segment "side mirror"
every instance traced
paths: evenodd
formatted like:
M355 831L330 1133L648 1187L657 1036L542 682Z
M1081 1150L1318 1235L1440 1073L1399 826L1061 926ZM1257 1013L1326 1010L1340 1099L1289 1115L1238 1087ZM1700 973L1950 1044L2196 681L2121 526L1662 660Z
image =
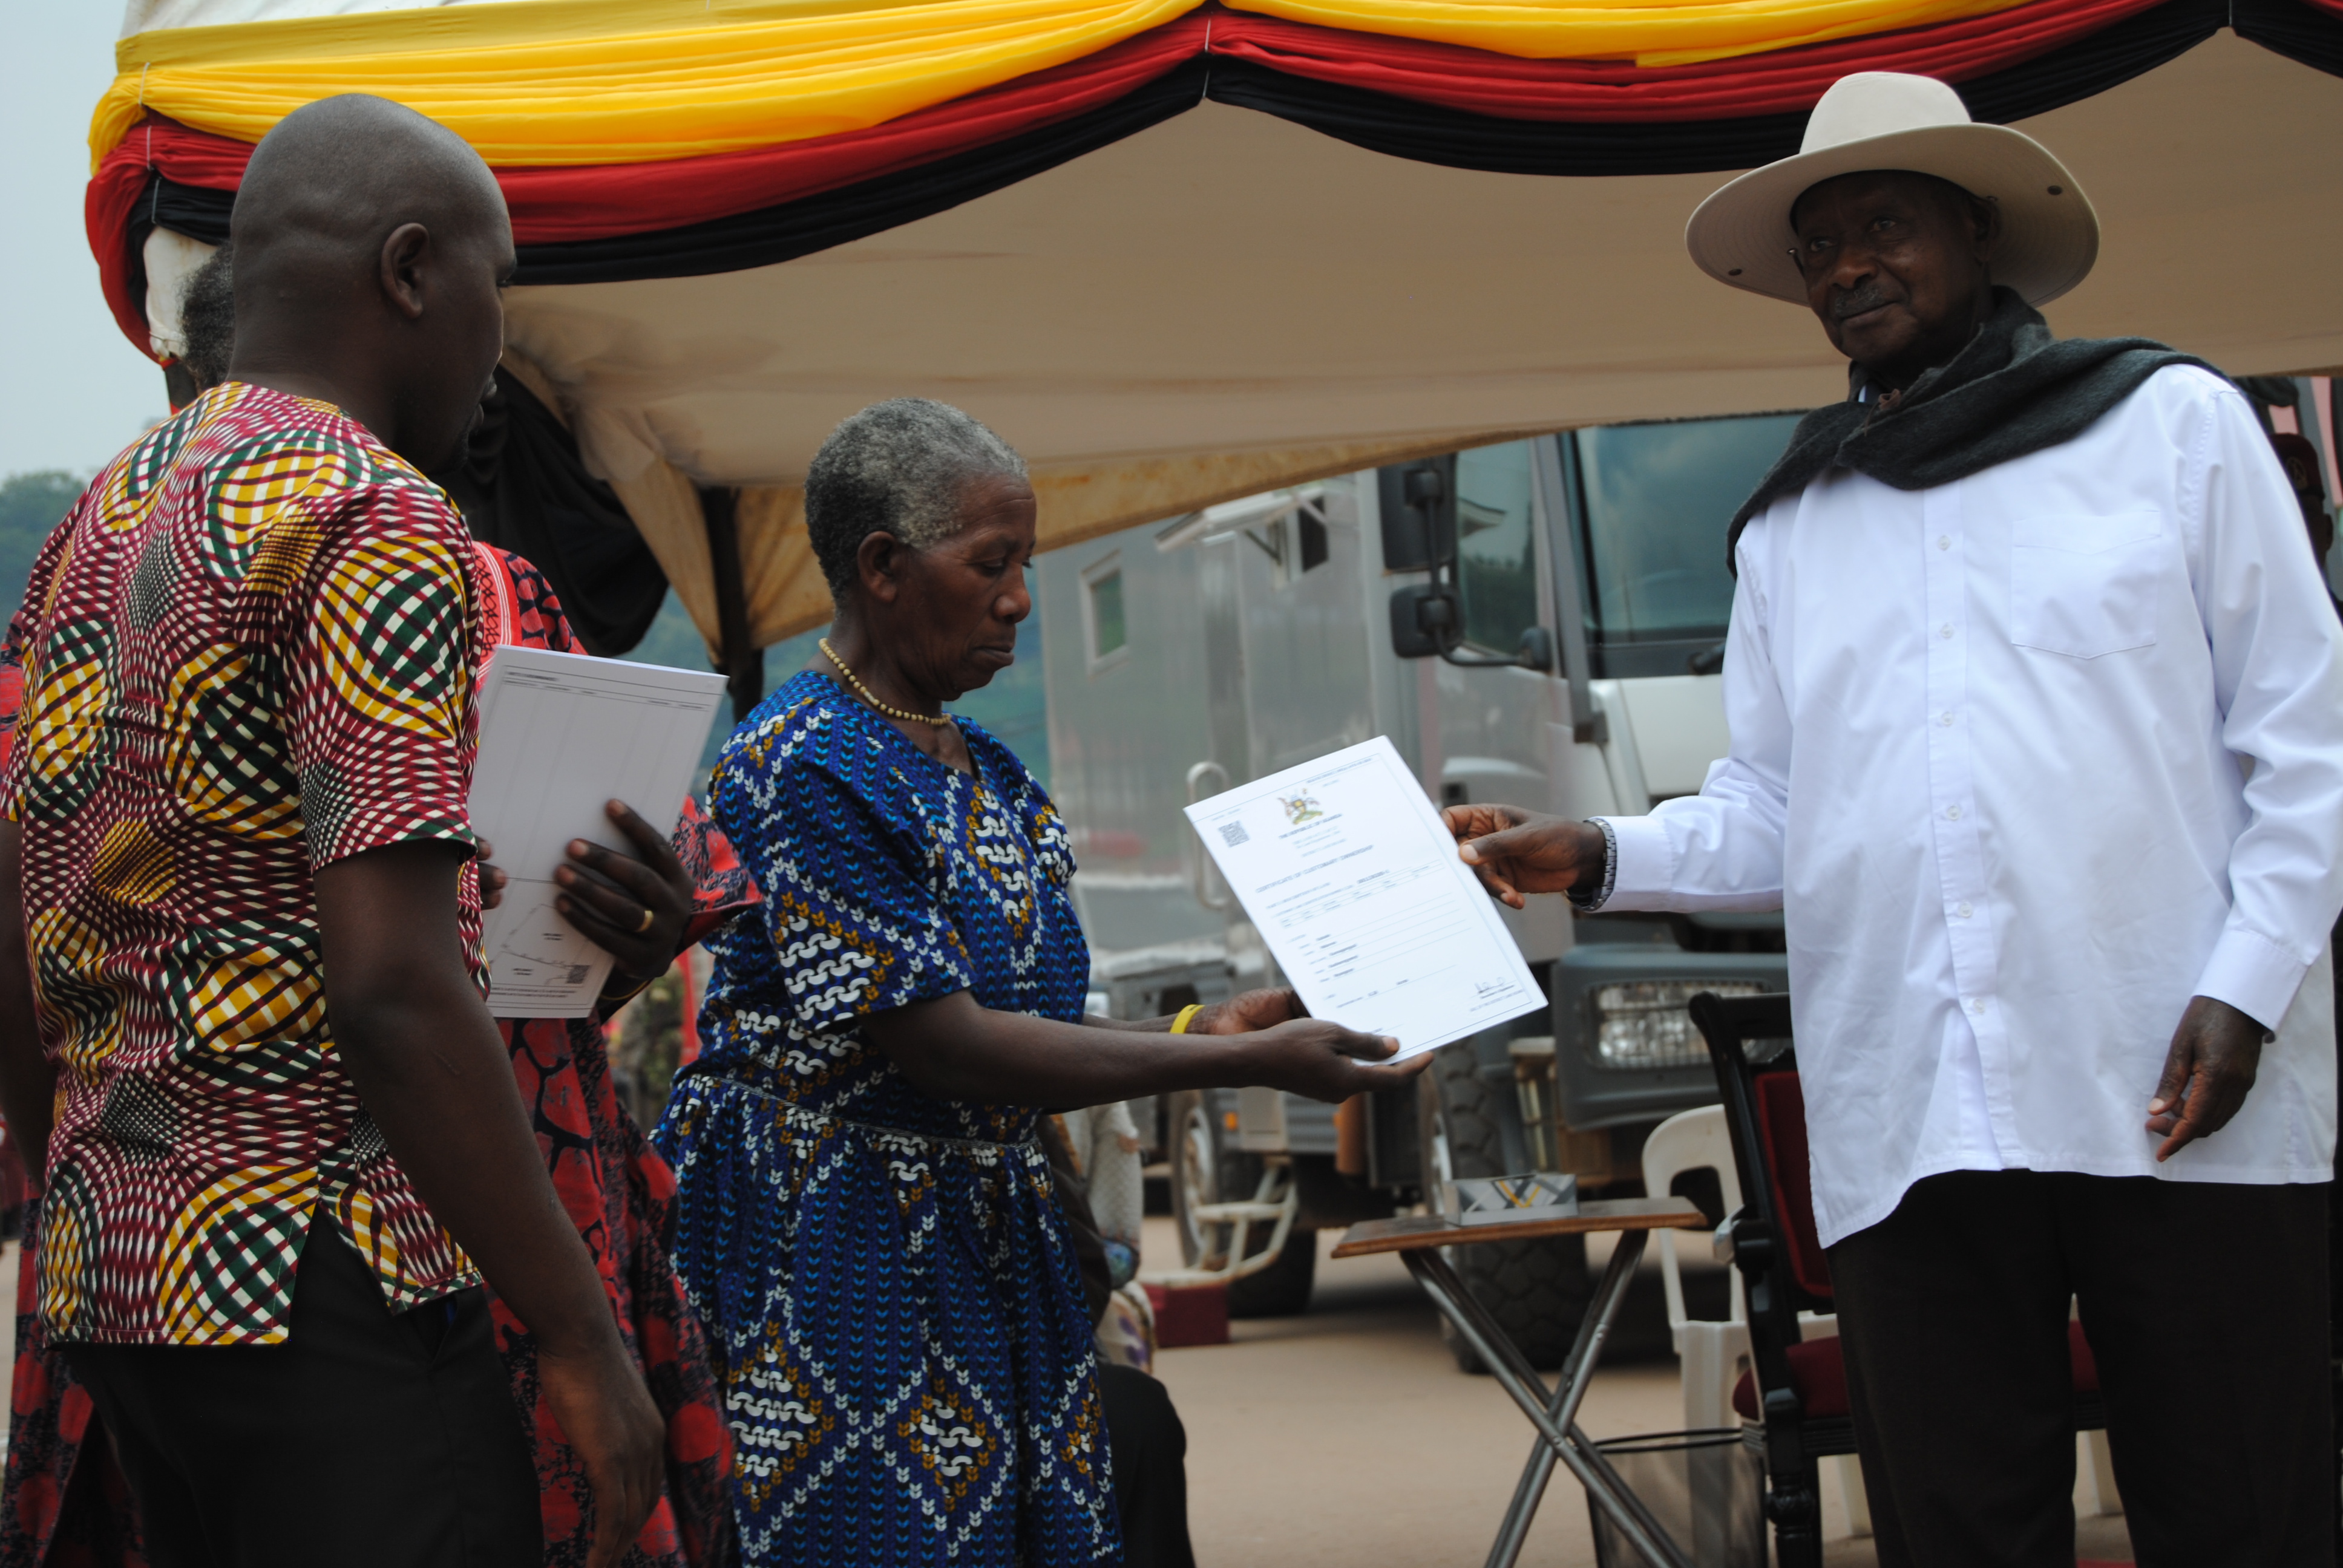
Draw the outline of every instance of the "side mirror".
M1438 657L1446 646L1453 646L1457 607L1449 591L1435 583L1402 588L1394 592L1390 603L1390 630L1394 653L1403 659Z
M1550 630L1542 625L1534 625L1523 628L1514 662L1522 667L1545 673L1552 673L1556 668L1554 640Z
M1383 569L1393 572L1436 570L1454 561L1456 535L1453 475L1455 459L1453 455L1383 467L1378 473Z
M1551 674L1555 668L1554 643L1551 632L1542 625L1524 628L1513 657L1486 657L1458 652L1462 642L1459 607L1452 589L1437 582L1402 588L1394 592L1390 602L1390 628L1393 652L1402 658L1442 658L1463 667L1519 667Z

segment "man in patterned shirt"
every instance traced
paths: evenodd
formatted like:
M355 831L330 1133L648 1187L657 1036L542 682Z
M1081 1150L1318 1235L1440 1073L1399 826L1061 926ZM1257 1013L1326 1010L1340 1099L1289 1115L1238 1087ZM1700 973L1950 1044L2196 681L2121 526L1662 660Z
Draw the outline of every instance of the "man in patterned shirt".
M45 1185L40 1214L39 1311L99 1409L138 1500L151 1560L174 1564L533 1565L538 1561L538 1490L478 1283L483 1271L538 1340L545 1395L592 1476L598 1516L593 1562L614 1565L659 1492L661 1422L626 1354L587 1252L554 1196L479 989L479 898L468 813L481 588L463 523L425 477L464 438L502 348L501 285L515 265L508 222L494 177L450 132L381 99L341 97L293 114L255 150L233 214L237 331L230 377L131 448L95 481L35 564L16 631L26 691L0 801L0 1104Z

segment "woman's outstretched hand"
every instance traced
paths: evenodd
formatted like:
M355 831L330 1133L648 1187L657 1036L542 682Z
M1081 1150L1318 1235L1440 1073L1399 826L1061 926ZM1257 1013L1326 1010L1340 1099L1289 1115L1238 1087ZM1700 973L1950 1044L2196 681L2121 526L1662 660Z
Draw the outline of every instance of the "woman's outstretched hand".
M1186 1033L1222 1035L1246 1033L1267 1029L1291 1020L1310 1017L1297 992L1289 987L1254 989L1221 1002L1207 1005L1191 1022Z
M1503 805L1464 805L1443 809L1443 821L1460 843L1460 856L1473 868L1483 887L1513 909L1523 909L1526 894L1563 892L1585 881L1601 881L1607 848L1602 829L1591 824Z
M1256 989L1207 1007L1193 1019L1185 1033L1252 1037L1246 1041L1247 1062L1256 1075L1250 1081L1333 1103L1357 1093L1395 1087L1411 1080L1430 1062L1430 1051L1399 1066L1374 1065L1397 1051L1397 1041L1383 1037L1363 1034L1311 1018L1297 993L1290 987Z
M1285 1091L1332 1104L1363 1092L1401 1087L1427 1067L1433 1053L1425 1050L1402 1065L1376 1065L1398 1051L1398 1042L1391 1038L1361 1033L1324 1020L1301 1017L1245 1036L1247 1082Z

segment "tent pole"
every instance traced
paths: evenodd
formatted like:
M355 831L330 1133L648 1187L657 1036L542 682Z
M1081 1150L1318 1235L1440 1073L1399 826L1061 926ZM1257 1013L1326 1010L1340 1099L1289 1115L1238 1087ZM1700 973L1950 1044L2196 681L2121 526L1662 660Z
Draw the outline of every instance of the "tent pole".
M736 723L745 719L762 696L762 650L750 645L745 588L737 526L737 488L704 488L699 491L709 548L721 648L719 668L728 678Z

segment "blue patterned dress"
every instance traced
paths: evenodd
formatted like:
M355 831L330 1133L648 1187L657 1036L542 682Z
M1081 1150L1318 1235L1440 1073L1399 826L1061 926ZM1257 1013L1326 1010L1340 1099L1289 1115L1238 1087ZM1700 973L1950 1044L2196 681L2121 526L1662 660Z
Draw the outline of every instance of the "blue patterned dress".
M1071 1251L1034 1137L1037 1108L938 1101L917 1092L857 1027L865 1016L966 989L985 1008L1076 1020L1086 992L1089 958L1066 888L1072 868L1068 836L1043 790L1006 747L963 719L976 777L948 769L820 676L803 672L765 700L723 749L711 789L711 811L763 890L764 903L709 940L715 967L700 1023L704 1055L677 1085L657 1138L680 1184L675 1262L715 1345L735 1447L733 1501L746 1563L808 1568L1044 1568L1121 1561L1091 1345Z

